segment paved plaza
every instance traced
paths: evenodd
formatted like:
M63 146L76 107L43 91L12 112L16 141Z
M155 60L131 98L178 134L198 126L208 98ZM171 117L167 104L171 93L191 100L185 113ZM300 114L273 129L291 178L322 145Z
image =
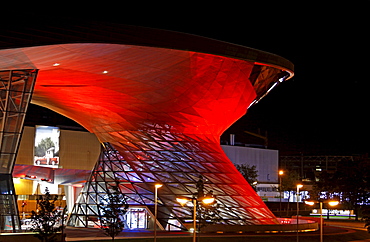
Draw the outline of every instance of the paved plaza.
M341 241L345 242L350 241L355 242L368 241L370 242L370 235L363 227L364 222L359 222L344 220L331 220L329 221L325 221L324 232L324 241L330 242L337 241ZM284 241L284 242L297 241L297 234L293 232L291 233L286 233L270 234L266 233L260 234L255 233L241 234L232 233L216 234L217 233L201 234L198 235L197 241L202 242L215 242L228 241L232 240L233 242L252 241L271 241L275 242ZM67 228L66 230L67 236L66 241L110 241L111 238L104 235L101 230L97 229L75 228ZM152 231L123 231L114 241L122 241L145 242L154 241ZM172 241L181 242L192 242L192 234L187 232L168 232L158 231L157 236L157 242L168 242ZM312 232L300 233L298 239L301 242L310 242L319 241L319 231Z

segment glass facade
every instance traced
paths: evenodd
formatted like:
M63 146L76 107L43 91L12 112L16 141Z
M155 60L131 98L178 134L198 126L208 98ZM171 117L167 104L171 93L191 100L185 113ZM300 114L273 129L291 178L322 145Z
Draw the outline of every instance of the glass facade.
M32 98L33 103L46 107L74 120L82 125L104 143L104 150L73 210L70 223L76 226L86 226L99 221L102 217L100 202L108 194L112 182L118 182L121 194L130 206L145 206L152 214L154 205L154 183L159 182L165 185L158 191L158 222L165 228L170 227L185 228L184 223L192 219L192 207L180 207L176 200L177 196L193 196L200 191L197 184L201 178L204 182L204 193L212 193L217 199L217 222L223 224L239 225L260 224L274 224L278 223L275 217L236 169L224 153L219 144L220 135L234 122L245 114L251 103L255 103L286 77L287 71L283 68L257 62L263 59L269 60L269 54L253 50L257 54L245 59L235 58L201 52L121 44L77 43L72 44L48 45L17 49L14 56L27 56L27 61L41 68ZM23 99L18 99L21 88L10 84L29 86L19 71L11 71L3 77L5 90L2 94L4 108L0 138L0 173L10 174L18 143L24 114L16 109L26 103ZM22 94L28 102L32 92L23 91ZM58 60L49 60L45 55L59 56Z
M197 190L197 183L201 176L204 180L204 191L213 193L218 203L218 217L221 224L275 224L277 220L224 154L219 144L219 137L231 124L244 115L251 103L255 103L288 75L293 76L293 64L281 57L258 50L197 36L174 32L102 23L98 25L89 22L78 24L57 20L51 29L48 23L43 26L28 20L26 25L3 30L0 55L4 60L1 64L2 69L18 66L31 66L40 70L32 99L33 103L56 111L80 124L104 143L104 150L74 208L70 222L77 226L88 226L89 221L93 223L101 218L100 202L110 189L110 183L117 183L128 204L146 206L152 214L154 205L154 184L159 181L165 185L158 191L158 219L164 228L174 226L183 228L183 222L191 218L191 208L181 206L174 201L178 195L192 196ZM33 70L0 72L0 174L9 175L12 171L26 108L30 99L37 71ZM10 181L8 191L12 191Z
M165 184L158 191L158 220L164 228L179 229L185 229L184 222L192 220L192 207L183 207L176 202L176 197L194 195L199 193L198 183L201 177L204 182L203 194L212 194L217 199L217 211L214 220L222 224L240 225L274 223L276 218L265 206L263 202L241 176L234 166L230 165L219 145L201 136L193 137L165 132L137 132L128 132L126 138L131 137L137 143L125 142L118 150L109 143L105 143L100 159L95 167L89 180L83 189L76 203L69 221L70 226L87 227L97 225L103 215L99 207L111 186L118 183L120 191L124 196L125 202L131 206L146 206L154 215L154 185L159 182ZM131 222L126 220L127 229L131 226Z
M10 70L8 71L0 71L0 231L13 232L20 230L19 216L18 212L16 196L14 192L14 186L12 178L12 173L23 127L23 124L26 111L31 98L35 80L37 75L37 70Z

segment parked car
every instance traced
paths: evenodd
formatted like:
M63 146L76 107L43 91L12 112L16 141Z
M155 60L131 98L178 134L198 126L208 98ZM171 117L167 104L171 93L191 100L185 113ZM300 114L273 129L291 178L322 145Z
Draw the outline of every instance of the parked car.
M59 163L58 157L49 158L45 157L37 157L39 158L35 159L35 165L58 165Z

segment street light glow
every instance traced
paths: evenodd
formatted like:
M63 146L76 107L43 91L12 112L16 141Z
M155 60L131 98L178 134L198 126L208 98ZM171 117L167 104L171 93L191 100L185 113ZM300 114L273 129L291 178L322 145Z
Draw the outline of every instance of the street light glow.
M331 206L337 206L339 203L339 201L326 201L328 202L323 202L329 204ZM305 204L312 206L316 203L320 203L320 201L314 202L316 201L305 201L304 200Z
M282 171L281 169L278 174L281 175L285 174L284 173L283 169Z
M164 185L162 184L155 184L155 188L157 188L157 189L162 187Z
M319 200L321 201L305 201L305 204L312 206L316 203L319 203L320 205L320 242L323 242L323 223L322 212L323 204L324 202L329 204L331 206L335 206L339 204L339 201L325 201ZM329 215L329 210L328 213Z
M213 197L206 197L202 199L202 202L205 204L210 204L214 202L215 200L215 198Z
M305 201L305 204L312 206L316 203L313 201Z
M339 201L330 201L327 203L331 206L335 206L339 204Z
M193 242L196 242L196 225L197 217L196 219L197 213L197 206L198 202L201 202L205 204L212 204L215 200L215 198L210 196L201 198L193 196L192 198L184 197L177 197L176 200L179 204L180 203L183 207L187 202L192 201L193 205Z
M191 201L191 199L183 197L179 197L175 199L177 200L176 201L182 205L183 206L189 201Z

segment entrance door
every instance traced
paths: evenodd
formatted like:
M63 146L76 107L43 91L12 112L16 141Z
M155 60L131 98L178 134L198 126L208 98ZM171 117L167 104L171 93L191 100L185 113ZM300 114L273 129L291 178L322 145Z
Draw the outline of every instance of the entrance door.
M147 229L148 215L148 214L145 208L130 208L126 215L127 223L130 229Z

